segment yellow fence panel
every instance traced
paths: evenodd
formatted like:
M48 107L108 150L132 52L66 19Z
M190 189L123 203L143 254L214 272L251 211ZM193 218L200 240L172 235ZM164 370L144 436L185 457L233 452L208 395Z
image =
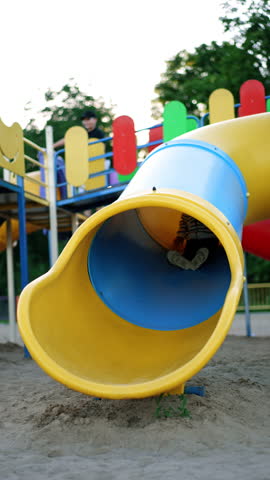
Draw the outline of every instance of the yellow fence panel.
M255 311L266 311L270 310L270 283L262 283L260 284L252 284L248 285L249 303L249 309ZM243 312L244 308L244 299L243 292L239 303L238 310Z
M14 173L19 175L24 176L25 172L24 151L23 132L21 127L18 123L14 123L11 127L6 126L0 119L0 166Z

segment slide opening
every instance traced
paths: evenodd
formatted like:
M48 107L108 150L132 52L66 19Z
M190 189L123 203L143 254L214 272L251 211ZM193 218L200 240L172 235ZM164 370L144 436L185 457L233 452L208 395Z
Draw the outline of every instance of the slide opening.
M182 269L170 264L167 259L167 251L172 248L182 213L177 210L169 208L151 206L125 211L111 217L104 222L95 235L88 254L88 269L90 280L99 298L115 313L128 322L145 328L164 331L185 329L197 325L211 317L222 308L231 281L230 268L224 248L220 245L209 255L209 259L196 271Z
M211 342L223 313L223 302L230 286L230 270L224 249L220 247L217 257L197 271L183 271L170 265L166 258L170 238L174 234L182 212L169 206L150 205L148 199L143 205L137 200L127 209L123 210L120 202L107 209L103 209L94 217L83 224L75 235L70 249L65 249L58 262L58 268L42 278L33 288L26 289L24 303L29 302L24 320L30 328L26 346L31 335L30 351L35 359L51 376L70 387L87 394L111 398L128 398L143 397L167 391L191 377L207 362L215 348L215 341ZM169 228L164 230L165 218L169 219ZM220 296L220 303L216 302L217 292Z

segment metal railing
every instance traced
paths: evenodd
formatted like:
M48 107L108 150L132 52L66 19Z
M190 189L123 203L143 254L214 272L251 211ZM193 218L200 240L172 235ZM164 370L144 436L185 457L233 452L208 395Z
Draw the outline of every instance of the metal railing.
M250 311L270 311L270 283L258 283L254 284L248 284L249 307ZM238 311L245 311L243 292L238 306Z
M48 184L48 170L46 154L46 150L35 143L24 137L23 139L25 144L32 148L32 152L33 152L31 156L26 154L24 155L25 161L27 161L39 168L29 173L25 176L25 193L32 196L33 195L39 203L47 204L49 199ZM35 158L38 154L42 154L43 162L41 162ZM30 186L32 185L36 185L36 188Z
M138 168L141 166L147 154L147 148L153 146L163 143L163 139L162 139L151 142L149 141L145 143L141 144L137 144L136 148L138 152L137 167ZM102 176L107 176L107 185L101 188L105 189L112 186L110 182L110 174L117 174L116 170L112 167L93 173L89 174L89 178L96 178ZM67 187L69 192L70 188L71 187L72 196L78 194L82 188L78 187L80 188L70 186L67 181L56 181L56 187L59 188L63 187ZM111 150L110 152L106 152L101 155L94 156L89 158L87 162L92 162L101 159L110 159L112 163L113 153ZM101 143L105 144L113 139L112 137L108 137L100 139L88 143L88 145L93 145ZM154 125L154 126L135 131L136 135L141 132L146 132L153 129L157 128L163 124ZM59 156L65 152L65 148L62 148L55 153L55 164L56 162L56 157ZM57 173L59 170L65 171L65 165L57 165L56 168L56 177L58 176ZM119 184L127 184L128 181L119 180ZM95 189L91 190L95 192Z

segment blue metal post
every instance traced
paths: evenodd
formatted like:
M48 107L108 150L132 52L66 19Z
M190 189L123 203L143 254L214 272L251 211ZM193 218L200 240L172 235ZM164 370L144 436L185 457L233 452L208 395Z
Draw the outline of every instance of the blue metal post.
M26 225L25 200L24 193L24 181L23 177L18 176L17 182L20 189L18 193L18 206L19 228L19 243L20 255L21 277L21 290L29 283L28 260L27 238ZM24 358L31 358L29 352L24 345Z
M19 244L20 252L21 274L21 287L22 289L27 285L29 281L28 266L28 256L27 243L26 222L25 207L24 186L24 182L23 178L18 176L18 184L21 188L18 194L18 206L19 228Z

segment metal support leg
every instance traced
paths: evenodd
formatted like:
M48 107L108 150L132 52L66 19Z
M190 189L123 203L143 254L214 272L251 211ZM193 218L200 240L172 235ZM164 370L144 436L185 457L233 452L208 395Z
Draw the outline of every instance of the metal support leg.
M28 254L27 243L26 220L25 206L24 187L24 182L23 178L18 176L18 184L21 188L21 190L18 194L18 200L19 232L19 243L20 255L21 277L21 289L23 290L26 285L27 285L29 281L28 266ZM31 358L28 350L24 346L24 358Z
M9 321L9 338L10 342L15 343L16 339L17 328L16 323L16 307L14 277L14 262L13 255L12 236L12 232L11 219L7 219L6 223L7 233L7 247L6 251L7 267L8 292L8 299Z
M47 164L48 168L49 194L49 203L50 225L50 238L49 242L50 250L50 258L51 266L55 263L58 257L58 241L57 218L56 195L56 184L55 163L54 159L53 138L53 132L52 127L48 126L46 129L46 144Z
M246 330L246 334L248 337L252 337L251 320L249 306L248 284L247 279L246 258L246 256L244 256L244 257L244 275L246 279L243 286L244 301L245 307L245 318Z
M23 178L18 177L18 185L22 187L21 191L18 195L18 203L19 209L18 207L19 225L19 244L20 254L21 276L21 290L29 283L28 262L27 236L26 227L26 215L25 208L24 187Z
M74 234L74 233L78 227L78 221L77 214L75 213L73 213L71 218L72 228L72 234Z

